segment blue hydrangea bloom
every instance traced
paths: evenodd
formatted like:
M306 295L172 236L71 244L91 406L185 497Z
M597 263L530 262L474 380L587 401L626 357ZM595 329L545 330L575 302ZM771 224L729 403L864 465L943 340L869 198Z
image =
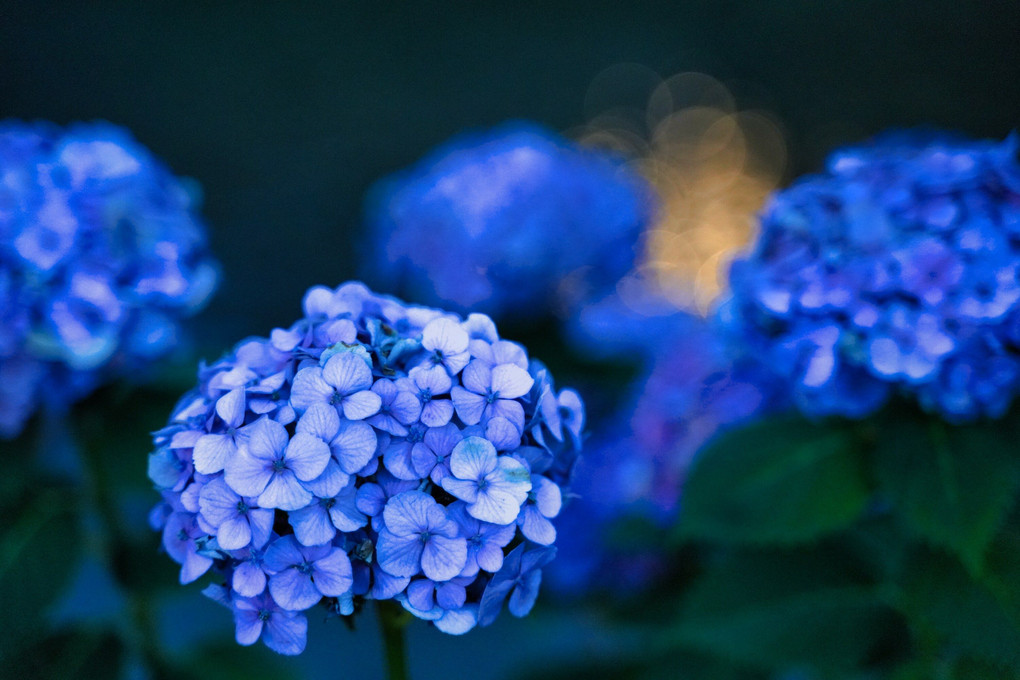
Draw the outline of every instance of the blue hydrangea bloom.
M121 129L104 123L76 124L64 130L53 125L0 121L0 437L16 436L40 402L56 408L67 406L110 377L134 372L171 350L178 341L180 319L197 311L211 295L217 282L217 265L209 255L204 226L196 211L195 199L162 163Z
M467 318L374 294L358 282L334 289L313 287L304 298L304 318L266 338L248 338L222 359L198 370L198 386L181 399L167 426L155 433L148 474L164 498L149 516L169 555L181 565L180 581L187 584L212 571L218 580L206 593L233 610L241 645L261 639L273 650L292 655L304 649L307 610L319 604L338 616L352 616L366 600L392 599L446 633L459 634L495 619L507 598L513 615L526 615L535 601L541 570L555 552L556 531L553 525L569 486L585 426L584 404L574 390L556 390L546 369L519 345L500 338L490 318L474 313Z
M721 430L787 407L781 382L753 358L728 344L716 321L681 312L657 317L646 334L635 321L637 313L616 302L608 301L598 324L576 332L575 341L582 347L588 344L595 355L607 352L602 339L608 336L613 353L628 351L644 368L615 420L591 436L583 460L577 465L572 486L575 496L558 517L558 557L549 570L549 579L556 592L578 595L596 588L618 593L648 586L668 565L657 545L640 552L632 547L622 550L611 542L612 527L621 520L640 518L654 525L666 526L682 511L684 479L701 446ZM536 494L535 504L526 506L536 531L546 531L543 520L551 500ZM544 543L532 534L533 543Z
M369 238L365 252L363 276L420 301L462 310L475 309L499 318L520 318L576 309L580 302L602 294L633 266L642 233L653 219L652 190L638 175L607 154L581 148L553 132L533 124L517 123L455 137L412 167L380 182L371 193L365 213Z
M797 403L807 414L861 417L876 410L895 394L907 395L953 422L1003 415L1020 385L1020 282L1020 164L1017 159L1018 139L1015 134L1000 144L926 135L899 134L882 137L870 145L839 150L829 158L825 173L804 178L773 197L761 216L761 233L748 254L735 262L730 275L733 294L723 311L731 330L789 381Z

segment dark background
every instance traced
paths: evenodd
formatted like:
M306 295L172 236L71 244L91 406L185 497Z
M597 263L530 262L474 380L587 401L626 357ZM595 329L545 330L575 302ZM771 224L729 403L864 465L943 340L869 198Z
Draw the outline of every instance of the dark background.
M105 119L127 127L178 173L196 178L203 188L214 250L224 265L224 284L204 316L202 346L217 352L238 338L292 322L303 290L316 283L334 285L353 276L362 196L372 181L417 159L431 147L463 129L526 117L565 131L586 122L585 93L599 72L622 61L643 64L665 77L683 71L700 70L729 84L741 106L769 109L783 124L790 155L787 178L817 168L827 150L891 126L936 125L978 136L1003 137L1020 121L1020 12L1013 1L791 0L743 3L722 0L499 3L421 2L107 2L0 2L0 116L57 121Z
M718 0L559 3L361 2L0 2L0 117L58 121L105 119L127 127L178 174L194 177L203 189L212 245L225 273L221 289L197 322L199 345L210 360L245 335L262 335L297 318L302 293L313 284L335 285L355 275L362 196L373 181L416 160L430 148L462 130L525 117L564 131L582 125L593 112L584 107L590 84L604 69L622 62L642 64L664 76L698 70L727 83L741 106L768 109L782 124L790 155L786 180L817 168L830 148L894 126L932 125L982 137L1003 138L1020 123L1020 12L1014 2L807 0L741 3ZM505 614L497 625L458 641L424 626L412 627L410 652L419 677L497 677L531 660L605 651L598 620L579 627L579 615L548 614L518 622ZM370 618L353 638L314 622L302 668L310 678L347 655L336 677L377 672L379 644ZM197 588L178 588L156 618L165 646L182 653L204 629L231 632L227 615L198 595ZM162 563L150 578L174 585L175 572L165 556L152 557ZM139 475L139 518L154 498ZM426 656L440 662L424 669L414 662Z

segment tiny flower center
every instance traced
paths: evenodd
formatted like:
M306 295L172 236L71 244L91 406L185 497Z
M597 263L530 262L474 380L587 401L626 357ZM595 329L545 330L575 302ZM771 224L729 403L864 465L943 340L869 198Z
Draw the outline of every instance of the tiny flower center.
M334 406L340 404L343 398L343 396L337 391L335 389L329 400L329 403Z
M428 403L432 398L432 394L430 389L424 389L419 392L420 400L424 403Z
M280 472L286 469L286 460L282 457L274 460L272 466L273 472Z
M250 508L243 499L238 501L236 506L238 514L246 514Z
M486 396L486 403L490 405L494 403L499 397L499 393L490 390Z
M296 566L297 570L301 573L307 575L311 574L314 569L314 565L306 561Z
M431 537L431 533L428 531L424 531L419 534L420 538L421 543L426 543Z
M323 508L327 510L333 507L336 502L336 498L321 498L319 501L319 505Z
M260 609L258 612L258 616L259 620L264 622L269 621L272 615L271 610L265 609Z

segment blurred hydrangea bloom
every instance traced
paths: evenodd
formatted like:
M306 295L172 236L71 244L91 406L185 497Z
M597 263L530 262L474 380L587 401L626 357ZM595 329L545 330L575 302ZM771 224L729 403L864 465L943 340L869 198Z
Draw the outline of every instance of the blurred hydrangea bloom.
M914 396L923 405L953 422L1003 415L1012 400L1020 377L1020 174L1016 135L999 144L904 133L877 139L872 145L838 151L829 158L825 174L807 177L774 196L761 217L761 233L749 254L732 265L733 296L724 309L729 326L791 383L797 403L806 413L861 417L879 408L894 392Z
M627 531L626 522L637 519L651 526L666 526L681 510L683 485L689 468L702 446L720 430L786 407L780 382L753 358L728 345L715 320L677 311L648 319L653 336L642 333L638 319L645 317L613 295L598 306L598 313L588 316L571 333L580 351L585 343L595 355L604 355L609 348L641 356L646 371L635 382L629 401L614 426L594 434L576 471L572 488L575 495L560 517L562 536L559 557L550 570L550 581L557 592L577 594L596 587L617 591L647 587L667 565L661 546L643 546L631 536L624 546L617 545L617 529Z
M0 361L0 436L15 436L40 402L60 408L81 397L110 375L131 372L169 351L177 342L179 319L198 310L216 288L217 266L209 255L204 227L183 184L124 130L104 123L76 124L64 130L50 125L0 121Z
M535 316L572 308L592 296L600 297L633 265L642 232L652 220L652 189L636 174L608 154L582 148L537 125L517 123L454 138L412 167L380 182L371 193L366 215L370 237L363 274L426 303L483 311L497 318Z
M277 653L299 654L305 646L306 610L320 603L335 614L351 616L365 600L397 599L410 613L453 635L494 621L508 597L510 613L523 617L534 605L543 566L554 556L556 533L551 520L557 516L580 448L585 409L576 391L556 391L545 368L516 343L500 339L493 321L479 314L462 317L375 294L358 282L335 288L313 287L304 298L304 317L287 329L275 329L269 338L246 339L222 360L199 369L199 386L181 399L167 427L155 433L148 474L164 497L151 516L169 555L181 565L181 583L194 581L212 568L223 580L206 592L234 611L239 644L252 644L260 637Z

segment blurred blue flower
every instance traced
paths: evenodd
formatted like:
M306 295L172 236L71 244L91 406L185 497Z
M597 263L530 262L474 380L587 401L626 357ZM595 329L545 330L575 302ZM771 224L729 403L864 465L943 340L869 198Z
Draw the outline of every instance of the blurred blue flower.
M170 351L178 341L180 319L197 311L211 295L217 283L217 265L209 255L204 226L197 214L194 196L164 165L123 130L105 123L77 124L63 130L47 123L0 122L0 427L0 437L15 437L39 404L62 409L111 377L131 375Z
M351 616L369 599L395 599L414 615L453 635L475 627L483 600L487 621L495 618L506 596L486 595L490 581L505 581L504 549L526 551L525 585L510 594L511 612L523 616L535 600L540 570L552 552L535 552L556 540L554 521L571 479L584 425L584 406L576 391L555 391L548 371L516 344L500 339L490 319L474 315L468 319L377 295L355 282L335 289L312 288L304 299L305 318L264 338L246 339L224 358L198 370L198 386L179 400L168 426L154 433L155 450L149 457L149 476L164 497L149 519L163 533L166 552L181 565L181 582L192 582L211 570L223 584L206 592L234 612L239 643L250 644L259 638L280 653L299 653L304 646L305 619L297 614L321 603L333 614Z
M612 353L631 353L644 368L618 412L617 421L594 433L574 474L571 497L565 499L558 520L558 559L548 568L551 586L562 594L577 595L601 589L617 593L648 587L668 564L660 545L622 547L614 543L614 528L636 518L652 527L668 525L682 509L684 479L701 446L722 430L787 406L780 381L752 357L727 344L715 318L706 319L680 311L654 317L654 335L648 336L637 321L641 315L618 300L605 300L597 325L581 324L574 329L574 343L596 355L608 353L602 338L612 338ZM529 505L528 519L534 522L544 516L543 503L554 504L557 498L544 499L538 486L534 505Z
M483 311L497 318L523 318L575 309L592 296L600 297L632 266L640 248L639 238L653 218L652 190L638 175L607 154L584 149L537 125L517 123L452 139L411 168L380 182L370 195L366 215L369 240L365 250L363 276L426 303Z
M898 133L880 137L869 145L839 150L830 157L825 173L806 177L773 197L761 216L761 234L748 254L734 263L730 276L733 293L722 312L730 331L757 352L790 384L797 403L807 414L861 417L875 410L894 394L908 395L952 422L1002 416L1016 392L1020 373L1020 345L1014 331L1020 321L1020 167L1016 135L998 144L929 134Z

